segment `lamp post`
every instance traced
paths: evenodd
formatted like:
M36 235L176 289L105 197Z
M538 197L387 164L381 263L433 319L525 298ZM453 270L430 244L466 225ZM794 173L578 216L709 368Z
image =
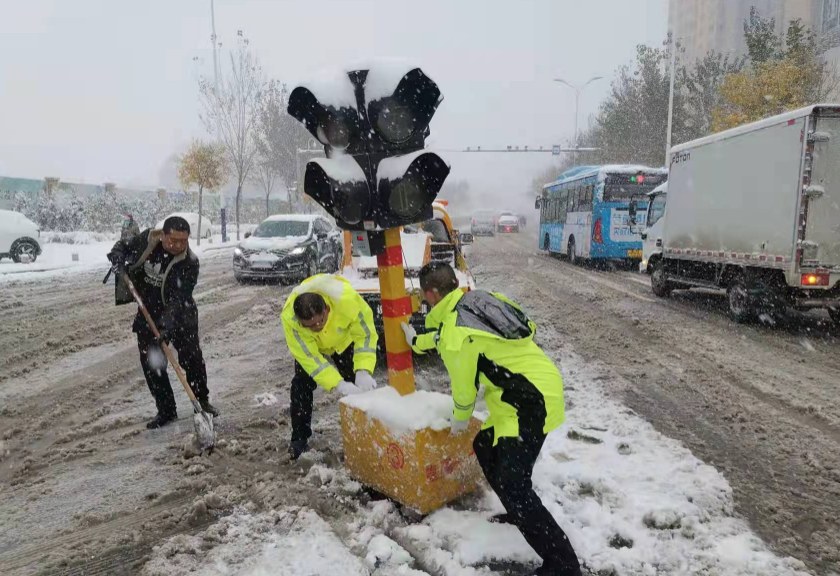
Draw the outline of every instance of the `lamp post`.
M599 76L594 76L579 87L575 86L561 78L555 78L554 81L561 83L571 88L575 93L575 113L574 136L573 148L576 150L573 153L573 161L576 166L576 156L578 145L578 131L579 109L580 96L581 96L582 91L591 83L604 77Z

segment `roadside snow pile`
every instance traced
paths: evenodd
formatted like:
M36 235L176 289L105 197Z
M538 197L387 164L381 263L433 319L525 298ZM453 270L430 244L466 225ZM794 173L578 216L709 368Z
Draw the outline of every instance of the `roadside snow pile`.
M119 239L119 235L114 233L86 232L87 231L75 231L71 232L43 232L41 235L41 244L52 243L82 245L100 243L110 243L111 245Z
M173 576L190 573L208 576L236 574L244 576L287 576L318 575L367 576L369 572L361 559L355 556L345 547L326 522L312 510L291 508L283 510L254 514L239 510L229 517L221 520L197 536L179 535L154 548L151 558L141 573L146 576Z
M792 558L777 558L740 518L734 517L733 491L718 470L701 462L678 442L666 437L622 405L608 397L600 383L605 377L597 365L585 364L576 356L568 353L561 362L569 407L566 426L549 435L534 471L534 483L545 504L569 536L580 558L596 573L626 576L692 574L739 576L773 576L805 574L804 564ZM504 510L495 494L489 494L476 505L477 511L442 509L426 518L423 523L396 530L448 576L472 575L473 566L497 562L538 563L538 559L514 527L488 523L487 518Z
M16 280L25 280L47 278L71 272L82 272L100 269L104 272L110 265L107 259L107 255L115 241L94 241L90 237L91 243L45 243L41 245L42 253L33 263L15 263L8 259L0 259L0 282ZM85 238L80 235L79 239Z

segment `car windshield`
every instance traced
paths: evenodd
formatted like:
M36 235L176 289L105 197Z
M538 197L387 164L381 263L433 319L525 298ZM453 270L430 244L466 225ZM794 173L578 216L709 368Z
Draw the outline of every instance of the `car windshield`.
M254 232L253 236L259 238L286 237L303 237L308 235L310 223L305 221L283 220L269 220L261 223Z

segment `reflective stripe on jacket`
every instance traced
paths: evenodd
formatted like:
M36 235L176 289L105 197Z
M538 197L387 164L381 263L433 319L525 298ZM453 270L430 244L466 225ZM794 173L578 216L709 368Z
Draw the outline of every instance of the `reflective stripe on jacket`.
M327 390L334 388L342 379L337 369L326 360L325 356L343 352L352 344L354 345L354 371L365 370L373 374L376 361L377 336L371 308L343 277L327 274L319 274L305 280L295 288L284 304L281 316L287 345L296 360L315 382ZM320 332L315 332L301 325L295 316L293 305L298 295L312 292L320 294L325 300L330 309L328 320Z
M466 293L456 289L435 306L426 318L426 327L435 330L436 347L450 375L455 417L459 421L469 420L473 411L479 384L485 384L485 400L490 414L482 429L493 427L495 434L494 444L501 437L519 435L520 425L537 426L546 434L564 422L564 402L562 378L556 366L533 341L536 326L516 304L501 295L476 290ZM427 348L432 340L421 342L419 335L415 345L419 349Z

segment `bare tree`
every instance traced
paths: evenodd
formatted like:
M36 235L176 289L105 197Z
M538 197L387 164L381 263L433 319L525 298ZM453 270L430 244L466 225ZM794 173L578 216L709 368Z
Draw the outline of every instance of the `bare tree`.
M271 158L267 158L260 155L254 165L250 178L255 183L259 185L265 196L265 207L266 217L270 216L270 195L274 188L279 177L276 164Z
M260 105L265 85L265 79L257 57L250 50L249 42L240 29L237 48L230 54L230 71L217 83L203 77L199 81L199 92L202 109L200 117L208 131L215 134L224 147L237 182L235 217L237 228L237 240L240 240L240 214L242 187L254 167L258 150L255 134L259 116Z

